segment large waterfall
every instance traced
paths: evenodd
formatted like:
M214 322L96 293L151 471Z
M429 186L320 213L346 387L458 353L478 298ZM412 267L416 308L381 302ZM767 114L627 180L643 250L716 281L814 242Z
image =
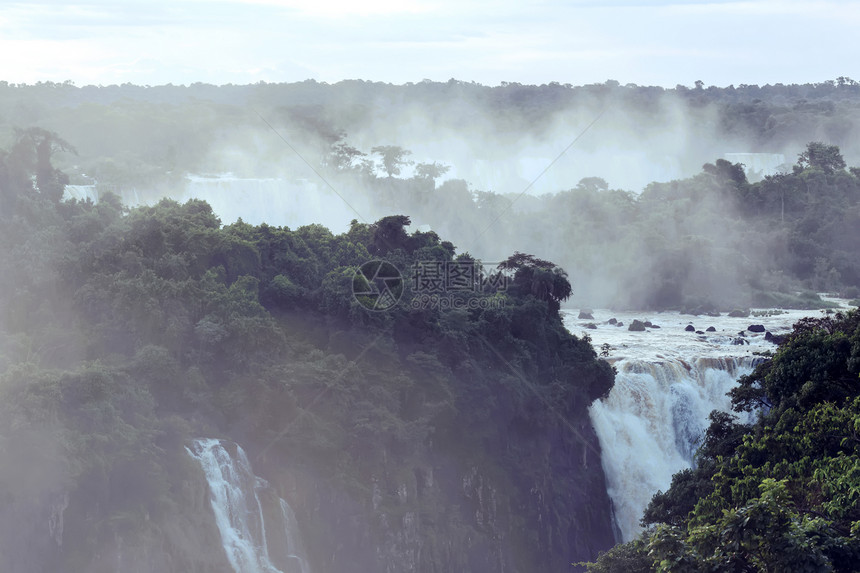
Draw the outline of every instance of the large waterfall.
M254 475L244 450L236 444L215 439L200 439L194 441L188 452L203 468L209 487L211 504L227 557L235 573L310 573L294 514L287 502L275 495L264 480Z
M765 340L765 333L754 333L747 330L751 324L760 324L774 334L786 332L800 318L819 311L794 311L755 318L699 317L669 312L644 316L640 313L594 311L594 319L578 319L575 313L565 312L565 325L574 334L587 334L598 351L604 348L617 371L615 384L608 397L591 405L590 416L601 446L601 459L620 541L629 541L639 533L642 514L655 492L668 489L673 474L693 465L695 452L708 425L708 416L712 410L729 411L731 404L726 394L741 375L749 373L761 358L756 354L776 347ZM654 324L643 331L628 331L634 318Z
M639 521L646 506L655 492L666 489L674 473L692 466L694 453L707 426L709 413L713 410L730 411L730 401L726 394L741 375L752 371L754 358L732 358L724 359L700 358L688 362L677 360L650 362L633 359L621 360L614 365L618 371L615 384L608 398L594 403L589 412L601 445L603 466L606 477L608 494L612 500L616 523L623 541L631 540L640 530Z

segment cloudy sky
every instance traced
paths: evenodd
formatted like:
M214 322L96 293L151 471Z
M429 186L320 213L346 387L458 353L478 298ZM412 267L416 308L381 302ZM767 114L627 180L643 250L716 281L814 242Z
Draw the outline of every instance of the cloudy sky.
M555 81L577 85L612 80L643 85L689 85L700 79L709 85L817 82L845 75L860 80L860 44L855 38L860 25L860 1L750 0L746 1L580 0L532 2L448 0L95 0L84 1L34 0L19 2L1 1L0 10L0 80L16 83L72 80L76 85L141 84L237 83L357 79L397 83L454 79L495 85L503 81L540 84Z

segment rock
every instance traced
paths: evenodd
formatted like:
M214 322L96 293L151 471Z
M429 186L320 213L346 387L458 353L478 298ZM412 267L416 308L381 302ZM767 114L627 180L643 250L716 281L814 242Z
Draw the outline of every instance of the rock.
M716 332L716 328L712 326L710 326L705 330L708 332Z
M739 345L750 344L748 343L750 342L743 338L739 337L732 339L732 344L735 345Z
M578 319L593 320L594 318L592 313L594 312L589 309L583 309L579 311Z
M693 332L695 331L695 327L692 325L687 325L685 329L685 331L689 332Z
M630 325L628 328L629 331L645 331L646 327L646 326L642 321L638 320L634 320Z
M705 334L704 332L700 330L696 330L695 333L701 335Z
M719 312L707 312L706 315L710 317L719 317L721 316Z
M761 333L766 331L766 329L763 325L757 324L759 325L750 325L747 329L748 331L756 333Z
M746 337L745 331L739 331L738 334L738 336L742 337Z
M625 324L623 322L619 321L616 324L617 327L621 327Z
M597 329L597 325L593 323L587 323L585 326L585 328L590 329Z
M653 324L649 327L656 329L660 329L661 327L655 324Z
M613 317L609 319L608 324L613 325L614 325L618 322L617 319Z
M765 340L773 343L779 345L785 340L786 336L784 335L775 335L768 331L765 334Z
M643 322L644 326L649 328L654 326L653 325L649 320L648 322L647 320Z
M750 314L749 310L744 310L737 309L730 311L728 314L729 317L741 317L745 318L749 316Z

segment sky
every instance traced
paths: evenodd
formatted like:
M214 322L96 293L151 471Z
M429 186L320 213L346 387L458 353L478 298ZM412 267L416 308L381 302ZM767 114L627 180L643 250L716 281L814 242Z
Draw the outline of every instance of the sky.
M289 82L311 79L332 83L349 78L395 83L458 80L497 86L500 82L584 84L613 81L670 87L703 81L706 86L817 82L845 76L860 80L860 43L854 39L860 24L860 0L840 1L751 0L747 1L581 0L531 2L447 0L91 0L87 1L33 0L0 2L0 80L15 83L72 81L75 85L228 83Z

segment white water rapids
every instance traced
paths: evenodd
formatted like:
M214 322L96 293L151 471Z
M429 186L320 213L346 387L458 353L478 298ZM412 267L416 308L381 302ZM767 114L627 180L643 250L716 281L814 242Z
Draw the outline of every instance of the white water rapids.
M295 517L287 502L273 494L265 481L253 474L251 466L244 451L239 445L215 439L197 439L187 451L203 468L209 487L211 504L227 558L235 573L310 573Z
M609 359L618 371L615 384L607 398L595 402L590 409L590 417L601 446L603 467L620 541L630 541L641 531L639 520L655 492L668 489L673 474L692 465L695 452L708 424L708 415L713 410L730 411L731 402L726 395L741 375L750 373L760 358L753 353L776 349L775 345L765 340L765 334L745 331L752 324L761 324L772 334L785 334L802 316L820 316L820 311L793 311L775 316L738 318L682 315L676 312L652 313L594 310L593 319L577 319L578 311L562 311L567 329L576 335L589 334L598 353L604 343L609 345ZM627 330L634 319L649 321L660 327L638 332ZM620 327L607 323L612 317L624 323ZM700 334L684 330L691 323ZM748 343L736 344L739 337Z

